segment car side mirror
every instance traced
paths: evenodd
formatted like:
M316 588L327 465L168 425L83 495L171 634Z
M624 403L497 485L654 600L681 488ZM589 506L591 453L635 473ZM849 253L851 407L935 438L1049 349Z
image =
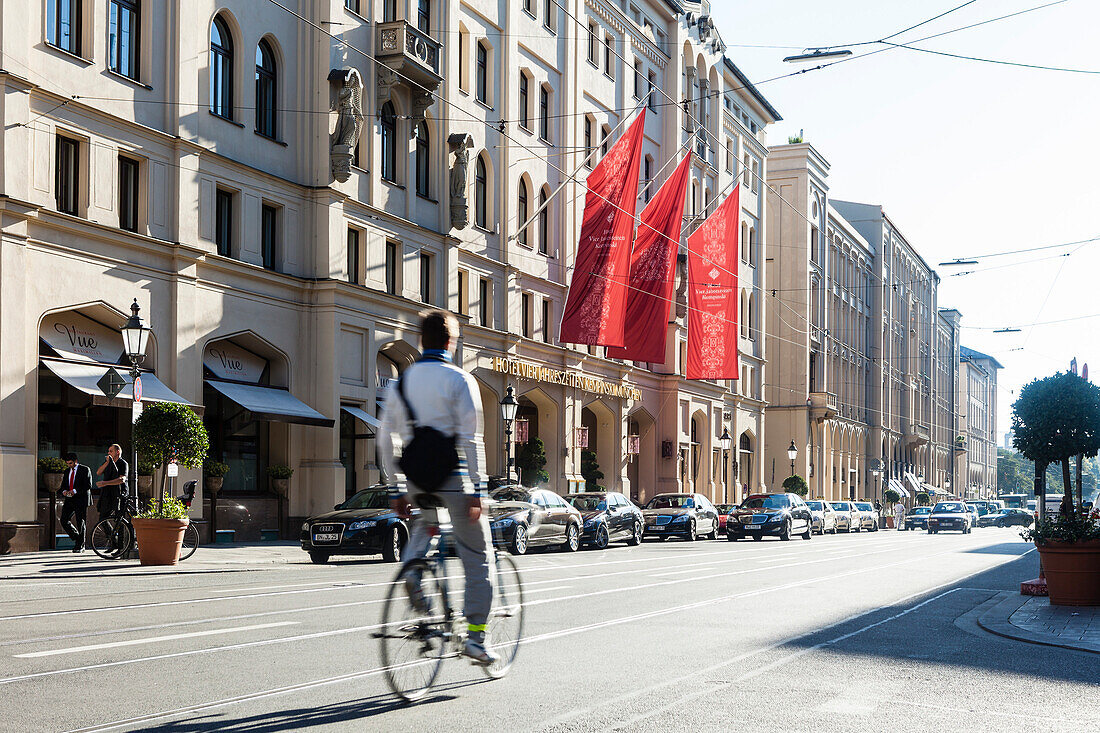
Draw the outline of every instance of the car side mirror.
M334 505L334 510L339 510L342 508L342 504L336 504L338 505Z

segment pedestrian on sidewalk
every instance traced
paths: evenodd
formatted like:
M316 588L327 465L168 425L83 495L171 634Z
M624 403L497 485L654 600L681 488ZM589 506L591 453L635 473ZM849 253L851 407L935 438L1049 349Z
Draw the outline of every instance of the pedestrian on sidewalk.
M63 503L61 515L61 525L74 541L73 553L79 553L84 550L86 542L86 519L87 509L91 504L92 476L90 467L79 464L77 453L68 451L63 457L69 470L63 475L62 494L65 498Z
M101 518L121 514L124 499L128 494L128 464L122 457L121 447L117 444L111 444L108 449L104 461L95 473L102 478L95 485L101 490L97 505L97 509Z
M905 506L899 498L893 507L893 511L895 519L895 528L899 531L904 530L904 521L906 510Z

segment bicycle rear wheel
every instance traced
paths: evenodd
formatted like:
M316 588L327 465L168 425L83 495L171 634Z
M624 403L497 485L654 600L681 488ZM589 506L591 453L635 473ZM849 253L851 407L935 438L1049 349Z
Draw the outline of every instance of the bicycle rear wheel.
M133 540L129 524L115 517L109 517L98 522L92 532L90 545L95 554L104 559L115 559L129 548Z
M179 560L186 560L194 553L199 544L199 534L195 524L189 523L184 533Z
M488 676L495 679L502 677L508 672L514 661L521 643L525 612L523 587L517 564L511 556L505 553L498 553L496 557L496 579L493 602L486 634L487 645L499 658L493 664L482 668Z
M431 687L439 672L451 635L450 623L445 619L443 594L445 589L437 575L433 564L425 560L414 560L403 565L389 590L383 612L382 628L376 635L380 640L386 680L392 691L406 701L413 701L423 696ZM410 574L420 574L422 595L428 603L427 611L417 610L410 601L406 589L405 578Z

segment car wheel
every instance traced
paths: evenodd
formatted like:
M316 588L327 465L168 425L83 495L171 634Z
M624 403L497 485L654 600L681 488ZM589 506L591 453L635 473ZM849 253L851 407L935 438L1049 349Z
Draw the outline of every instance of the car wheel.
M609 543L609 537L606 527L602 525L596 529L593 543L593 547L601 550L606 549Z
M394 525L390 531L389 541L383 548L383 557L388 562L395 562L399 560L401 550L404 544L404 534L399 525Z
M714 520L713 530L708 537L708 539L713 540L717 540L719 536L719 524L717 520Z
M808 540L812 539L813 534L811 526L807 523L806 529L805 533L801 535L804 540Z
M697 529L696 525L695 520L691 520L689 523L688 531L685 539L690 542L693 542L697 540Z
M327 564L330 558L330 553L323 551L313 550L309 552L309 556L312 563L317 564Z
M792 528L790 518L784 522L783 528L778 538L782 541L789 541L791 537L791 532Z
M574 552L579 549L579 531L576 525L570 524L567 528L565 541L562 546L563 551Z
M756 534L752 535L754 541L762 541L763 537L762 534Z
M517 524L509 548L512 555L525 555L528 549L529 543L527 530L525 526Z
M641 543L643 532L642 526L640 522L634 522L631 536L627 540L627 545L636 546Z
M740 538L739 536L732 534L727 534L727 540L731 542L735 542L739 540Z

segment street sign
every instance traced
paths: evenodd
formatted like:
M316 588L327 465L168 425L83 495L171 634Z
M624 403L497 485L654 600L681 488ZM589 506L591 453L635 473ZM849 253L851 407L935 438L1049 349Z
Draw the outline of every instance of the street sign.
M140 403L142 399L142 382L140 377L136 377L134 380L133 391L133 398L135 403Z
M179 469L178 464L172 462L167 465L167 477L172 478L177 477L179 473Z
M125 385L125 381L115 369L111 368L98 380L97 385L106 396L110 399L114 399L121 391Z

